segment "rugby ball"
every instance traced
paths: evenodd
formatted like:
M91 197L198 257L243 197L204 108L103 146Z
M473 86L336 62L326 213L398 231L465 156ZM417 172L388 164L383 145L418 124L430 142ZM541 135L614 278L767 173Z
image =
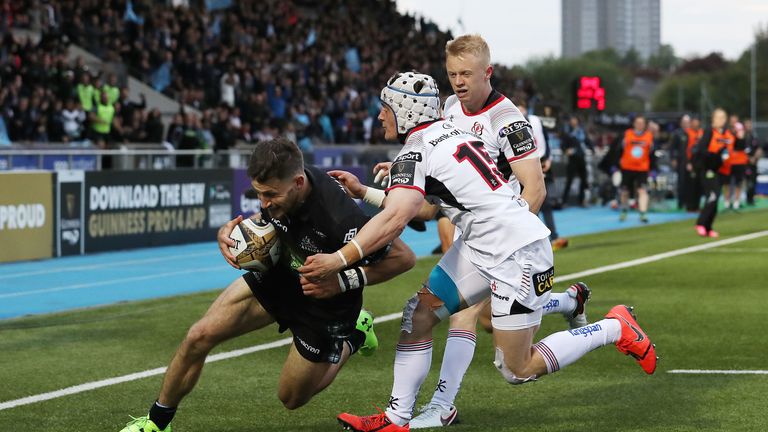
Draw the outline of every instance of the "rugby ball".
M238 264L242 269L250 271L266 272L272 268L278 261L280 256L280 242L274 225L268 221L248 219L245 219L237 225L230 235L230 238L235 242L235 246L229 248L231 253L235 257Z

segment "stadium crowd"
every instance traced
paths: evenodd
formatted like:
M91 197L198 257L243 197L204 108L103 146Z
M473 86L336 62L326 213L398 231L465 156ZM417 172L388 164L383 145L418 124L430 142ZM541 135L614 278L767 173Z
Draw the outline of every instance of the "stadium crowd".
M419 70L439 78L440 88L449 88L442 65L443 47L452 36L423 19L397 13L394 0L377 2L326 0L319 2L299 1L234 2L230 8L208 10L202 2L163 2L111 0L58 1L44 2L28 0L6 3L7 22L41 32L45 36L39 45L26 41L15 42L7 31L2 58L4 83L21 80L22 94L45 93L30 103L36 127L24 126L21 132L9 131L10 141L64 142L72 136L61 133L60 119L69 99L75 97L77 85L92 83L97 97L102 85L110 85L112 78L66 63L66 43L78 44L106 61L125 63L128 72L175 100L200 111L202 115L180 112L163 138L178 148L179 129L198 136L196 145L226 150L239 140L248 143L282 134L295 138L305 150L318 143L382 143L380 128L374 127L379 106L378 83L385 81L395 70ZM135 108L122 113L125 103L121 100L111 136L113 141L158 142L157 113L146 112L141 103L131 102ZM531 83L517 79L511 70L501 66L494 71L497 82L517 93L531 93ZM31 69L42 69L55 76L54 80L40 81ZM80 109L88 114L93 104L81 96ZM4 113L4 119L21 118L15 111Z

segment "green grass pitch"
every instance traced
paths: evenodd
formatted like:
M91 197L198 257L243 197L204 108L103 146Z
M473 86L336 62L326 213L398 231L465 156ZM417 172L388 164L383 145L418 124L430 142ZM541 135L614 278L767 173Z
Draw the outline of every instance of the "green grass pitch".
M584 278L594 291L588 310L590 322L598 319L618 302L635 306L639 321L656 344L662 359L655 375L647 377L633 360L618 353L612 345L595 351L574 365L534 383L518 386L507 385L491 365L493 353L490 336L479 330L476 354L457 401L461 423L448 429L454 431L768 431L768 375L679 375L666 373L673 369L768 370L768 346L764 331L768 307L768 236L760 238ZM205 293L5 321L0 322L0 402L51 391L70 386L165 366L188 328L206 309L218 292ZM384 407L391 387L393 355L400 322L391 320L375 327L382 346L373 358L353 357L330 387L302 409L287 412L276 398L277 377L288 348L281 347L207 365L196 389L182 404L173 425L175 431L340 431L334 417L342 411L366 414L375 412L374 404ZM159 390L161 375L0 411L0 425L8 431L118 431L131 416L144 415ZM708 242L695 236L691 221L572 238L571 247L555 254L556 273L562 275ZM378 315L398 312L437 259L425 258L413 270L389 283L366 289L366 307ZM717 226L724 238L768 229L768 210L720 216ZM436 383L446 334L446 324L436 328L433 367L417 403L426 403ZM282 339L273 326L222 345L216 353ZM545 318L538 338L565 328L566 323L559 315ZM568 284L560 281L554 291L562 291Z

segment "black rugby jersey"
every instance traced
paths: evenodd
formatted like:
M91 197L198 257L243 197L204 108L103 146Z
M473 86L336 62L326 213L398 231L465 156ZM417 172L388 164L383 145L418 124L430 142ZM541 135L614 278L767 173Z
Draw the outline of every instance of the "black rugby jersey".
M305 165L305 173L312 188L304 203L290 215L277 219L270 217L268 209L262 209L262 217L275 225L282 247L282 255L279 265L290 266L294 270L303 264L306 257L320 253L334 253L351 240L370 218L364 213L352 199L348 197L340 183L331 177L323 170L311 165ZM320 300L309 297L303 297L318 306L348 309L356 316L362 301L362 289L348 291L329 299ZM389 245L371 254L352 266L361 266L381 260L389 250ZM290 284L276 289L296 289L300 291L300 287Z

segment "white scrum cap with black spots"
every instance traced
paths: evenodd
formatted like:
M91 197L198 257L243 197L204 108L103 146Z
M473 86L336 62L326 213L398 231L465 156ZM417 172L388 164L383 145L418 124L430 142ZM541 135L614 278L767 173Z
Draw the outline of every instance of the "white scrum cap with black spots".
M393 75L389 80L387 86L382 89L381 99L394 113L399 134L404 134L409 130L419 124L428 121L439 119L441 115L440 106L439 91L435 81L431 76L415 72L404 72Z

